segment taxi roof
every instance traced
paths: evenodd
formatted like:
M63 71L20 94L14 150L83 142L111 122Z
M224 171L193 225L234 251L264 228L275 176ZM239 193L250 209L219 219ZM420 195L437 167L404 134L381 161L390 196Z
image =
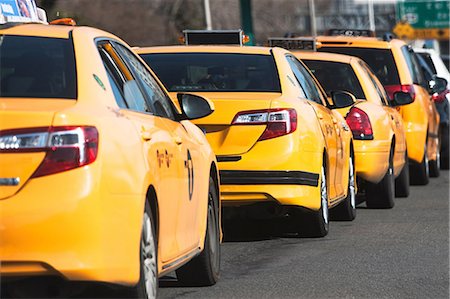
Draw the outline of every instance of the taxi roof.
M72 32L81 32L84 34L88 33L94 36L110 37L122 42L123 42L119 37L115 36L108 32L96 28L85 26L52 25L31 23L33 24L27 23L29 24L18 24L10 27L10 26L3 28L0 25L0 35L9 35L30 36L41 37L58 38L69 39Z
M27 23L29 24L18 24L11 26L7 26L3 29L0 25L0 35L15 35L30 36L45 37L60 38L64 38L68 39L72 30L77 27L60 25L33 24Z
M347 55L330 53L322 52L315 52L299 51L295 51L297 52L292 52L296 55L295 56L301 59L312 60L317 60L328 61L345 63L350 64L352 60L359 60L359 58L353 56Z
M190 46L180 45L178 46L169 46L147 47L139 47L133 48L135 52L139 54L154 53L196 53L200 52L211 53L231 53L250 54L254 54L271 55L271 49L273 48L267 47L245 46L216 46L212 45L202 46Z
M407 44L402 41L398 39L393 39L389 41L385 41L381 39L373 37L359 37L337 36L317 36L316 40L321 43L321 47L331 47L329 46L338 47L344 47L348 46L355 47L364 47L385 49L389 49L393 47L400 47Z

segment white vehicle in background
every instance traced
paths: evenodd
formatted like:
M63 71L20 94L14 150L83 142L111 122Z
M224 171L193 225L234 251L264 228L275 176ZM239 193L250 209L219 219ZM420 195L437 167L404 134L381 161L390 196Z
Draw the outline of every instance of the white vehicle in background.
M431 80L437 77L443 78L447 80L447 90L440 93L434 93L431 91L433 101L440 116L439 132L440 138L440 169L449 169L450 164L449 161L450 149L449 144L450 106L450 74L447 68L438 54L436 50L423 48L414 48L414 52L416 53L418 60L426 79Z
M421 56L427 63L435 74L439 77L446 79L448 83L448 87L450 90L450 73L446 66L439 55L436 50L432 49L420 48L414 48L414 52ZM450 102L450 96L447 96L447 98Z

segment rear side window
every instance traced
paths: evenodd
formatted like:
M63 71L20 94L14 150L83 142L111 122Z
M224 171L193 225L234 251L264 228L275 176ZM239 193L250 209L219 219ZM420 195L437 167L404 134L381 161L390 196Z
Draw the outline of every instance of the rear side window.
M393 55L390 50L384 49L362 48L340 47L323 47L318 50L324 52L329 52L354 56L358 57L365 61L370 67L379 79L383 85L399 85L400 83L398 72Z
M426 87L425 81L418 62L413 51L407 46L403 46L401 49L404 57L407 63L408 68L413 80L413 83L419 85Z
M277 69L273 57L269 55L245 54L223 53L165 53L161 54L143 54L141 56L145 61L152 68L168 90L172 92L187 91L199 91L206 92L210 91L233 92L281 92Z
M24 36L12 36L4 35L0 37L0 97L53 98L59 98L76 99L76 70L74 53L72 41L68 39Z
M297 80L302 89L306 96L306 98L315 102L323 105L324 101L323 95L320 91L318 86L316 85L315 80L308 71L303 64L294 57L290 55L286 56L286 57Z
M314 75L325 90L328 96L331 96L331 91L336 90L340 90L350 92L358 99L366 99L358 79L353 69L349 64L336 62L311 60L303 60L303 61Z

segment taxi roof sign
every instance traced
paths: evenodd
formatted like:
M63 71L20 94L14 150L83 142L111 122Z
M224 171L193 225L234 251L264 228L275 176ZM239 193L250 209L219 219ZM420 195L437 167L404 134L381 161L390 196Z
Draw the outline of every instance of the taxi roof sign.
M13 23L47 23L47 19L46 14L44 10L36 6L35 0L0 0L0 24Z
M238 45L242 46L244 36L243 31L239 29L240 30L183 30L186 45Z
M281 38L269 38L268 40L270 48L271 47L280 47L289 50L295 50L312 51L316 51L317 47L316 40L313 38L283 38L279 37Z
M376 37L375 32L371 30L367 29L331 29L327 30L326 35L331 36L339 36L366 37Z

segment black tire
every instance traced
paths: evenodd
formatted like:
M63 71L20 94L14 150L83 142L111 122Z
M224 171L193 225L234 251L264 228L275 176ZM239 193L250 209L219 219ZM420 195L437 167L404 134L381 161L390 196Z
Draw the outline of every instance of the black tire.
M430 160L429 163L429 176L432 177L439 177L440 175L440 150L437 151L437 156L435 160Z
M356 180L353 153L350 154L349 161L349 180L347 197L340 203L337 206L330 210L330 219L334 221L351 221L355 219L356 215L356 188L355 190Z
M301 237L323 237L327 235L329 231L329 221L328 198L328 192L325 166L322 166L319 184L321 197L320 199L321 203L320 209L317 211L305 210L305 209L296 207L292 208L292 220L294 228L294 232L298 233Z
M389 160L389 166L387 171L385 175L381 181L377 183L366 182L366 204L368 208L385 209L389 209L394 207L394 196L395 188L393 166L393 149L391 149Z
M413 185L427 185L429 182L429 166L427 154L427 148L425 145L424 155L421 162L419 163L418 163L414 161L410 161L409 169L410 179L410 184Z
M219 200L214 180L210 177L209 184L208 206L207 217L207 227L204 248L200 254L182 267L176 270L177 277L180 283L186 286L208 286L213 285L219 280L220 264L220 238L219 207Z
M440 156L440 163L441 169L446 170L448 170L450 165L449 164L449 125L447 124L441 124L440 129L440 139L441 143Z
M158 294L159 280L158 282L157 249L157 240L155 231L155 225L150 207L150 205L146 202L144 214L143 225L141 237L140 252L140 278L136 286L126 293L126 297L137 298L156 298Z
M399 175L395 180L395 197L402 197L404 198L409 196L410 191L409 184L410 186L409 175L409 165L407 152L405 152L405 164L402 170Z

